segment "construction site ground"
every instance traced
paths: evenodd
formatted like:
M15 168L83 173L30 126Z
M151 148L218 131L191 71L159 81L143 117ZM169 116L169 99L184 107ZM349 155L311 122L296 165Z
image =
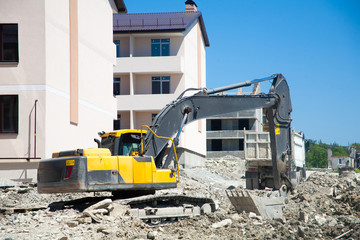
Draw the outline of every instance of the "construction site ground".
M265 219L252 213L237 213L225 194L225 190L230 186L240 188L245 186L244 173L244 162L232 157L227 157L219 159L206 159L206 167L181 170L181 182L177 189L156 191L156 194L181 194L210 197L215 201L217 208L216 212L169 223L154 225L150 225L129 215L129 207L114 199L110 201L112 206L97 212L97 222L83 210L89 206L70 205L63 209L56 207L56 203L69 201L86 197L107 199L111 197L111 193L78 193L56 194L38 194L35 184L16 183L0 178L0 240L43 239L56 239L60 240L81 239L217 239L360 239L360 174L355 172L341 176L336 172L327 170L321 171L307 171L307 180L302 182L296 188L294 192L288 195L289 202L284 210L282 219L271 220Z

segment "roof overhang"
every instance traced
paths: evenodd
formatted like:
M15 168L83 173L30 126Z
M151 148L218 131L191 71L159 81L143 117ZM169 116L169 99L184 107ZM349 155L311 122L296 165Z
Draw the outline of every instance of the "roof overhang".
M114 14L113 25L113 34L146 33L153 33L157 32L161 33L168 32L183 32L193 25L195 21L198 21L204 42L206 47L210 46L209 39L206 30L203 18L201 12L183 12L165 13L123 14Z
M114 0L115 3L119 13L127 13L127 9L125 4L123 0Z

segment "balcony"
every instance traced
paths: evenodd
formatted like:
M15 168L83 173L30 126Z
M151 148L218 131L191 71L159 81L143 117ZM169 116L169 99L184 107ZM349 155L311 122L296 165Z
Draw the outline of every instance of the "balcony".
M140 74L155 73L184 73L184 62L183 57L179 56L163 56L159 57L123 57L117 58L117 64L114 68L114 73L127 73L131 72Z
M244 131L242 130L225 130L220 131L207 131L206 134L207 139L243 139L244 137Z
M167 104L174 100L176 98L175 94L140 94L138 95L120 95L116 96L117 102L117 110L120 111L127 111L131 110L136 111L140 111L161 110Z

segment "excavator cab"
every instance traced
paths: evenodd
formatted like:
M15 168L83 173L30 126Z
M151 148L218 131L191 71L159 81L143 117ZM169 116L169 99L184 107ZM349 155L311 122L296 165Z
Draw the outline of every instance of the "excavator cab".
M146 131L142 132L138 130L127 129L125 130L120 130L112 132L100 132L99 135L101 138L101 143L99 140L98 147L101 148L106 148L110 150L112 156L139 156L141 140L141 135L146 136Z

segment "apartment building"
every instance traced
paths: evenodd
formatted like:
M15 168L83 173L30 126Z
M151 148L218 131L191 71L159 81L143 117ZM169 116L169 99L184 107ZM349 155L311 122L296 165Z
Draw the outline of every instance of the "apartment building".
M115 63L115 46L113 42L112 21L113 13L126 12L126 8L123 0L95 0L91 1L83 0L60 0L56 1L38 0L1 0L0 5L0 178L8 178L21 180L36 181L36 174L37 162L43 158L49 158L54 151L91 147L97 147L92 138L97 137L97 132L103 130L112 130L113 120L116 116L116 100L113 96L112 70Z
M217 158L227 156L232 156L245 159L245 151L247 150L256 152L254 147L257 143L256 138L260 136L265 138L260 141L269 143L269 134L258 134L263 132L264 128L263 119L264 121L263 113L263 109L254 109L216 116L207 119L206 127L207 135L207 158ZM240 95L249 94L258 94L261 92L259 84L255 84L251 93L244 93L241 88L234 94Z
M114 14L113 24L114 36L114 42L116 46L117 63L114 69L114 94L117 100L117 111L118 119L114 123L114 129L139 128L145 124L150 125L153 118L165 105L178 97L185 89L206 87L206 54L205 48L210 45L201 11L197 11L197 6L195 2L188 0L185 4L185 12L157 13ZM180 136L180 144L178 148L180 157L180 162L184 165L191 166L202 165L206 155L206 132L205 119L187 125Z

